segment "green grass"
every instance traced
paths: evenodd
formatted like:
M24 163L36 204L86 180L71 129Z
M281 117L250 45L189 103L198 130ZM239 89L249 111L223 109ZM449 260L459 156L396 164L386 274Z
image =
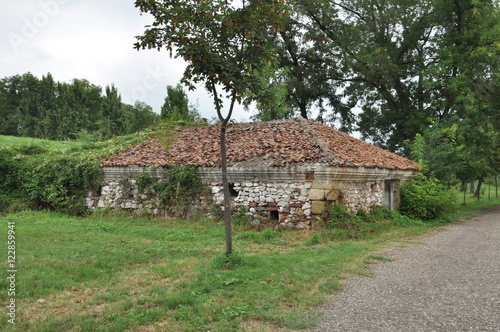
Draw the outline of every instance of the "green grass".
M453 216L453 219L461 220L468 217L474 215L480 211L484 210L497 205L500 203L500 198L496 198L496 193L495 186L488 187L488 184L484 183L482 188L482 192L480 197L475 196L467 192L466 195L465 206L464 203L464 196L463 192L456 192L457 196L457 202L458 206Z
M110 215L80 218L55 213L26 211L5 216L0 219L1 234L7 233L7 221L15 221L17 246L17 325L9 326L6 315L0 315L0 325L11 331L126 331L130 330L187 331L270 331L279 328L290 330L313 326L315 322L314 308L325 300L328 295L340 289L342 280L352 274L367 273L367 264L374 259L373 252L389 241L397 241L403 237L425 232L429 226L419 224L415 227L388 227L383 235L360 241L339 241L330 231L292 231L280 232L269 230L259 232L236 229L235 234L236 254L229 259L221 253L224 247L224 226L210 221L168 221L134 218L124 215ZM0 282L1 290L8 287L4 269ZM8 297L5 291L0 294L0 302L7 303ZM2 259L6 262L4 245Z
M0 315L0 325L7 331L274 331L292 331L314 326L317 318L315 308L328 299L328 295L339 290L345 279L354 274L370 275L369 262L387 260L381 250L390 245L408 245L408 239L429 232L442 223L425 223L398 217L393 221L386 220L372 221L364 236L354 240L338 229L321 229L313 231L277 231L268 229L258 232L236 227L234 234L235 254L229 258L222 253L224 246L224 225L205 220L173 221L134 218L124 214L100 214L85 218L73 217L58 213L25 211L0 217L0 233L5 240L9 221L16 223L17 271L16 278L17 325L8 324L6 312ZM499 199L479 201L471 199L466 206L458 206L455 218L498 204ZM0 281L0 303L8 303L6 269L4 265ZM7 244L1 247L2 261L6 262Z
M123 136L115 137L109 140L94 142L87 142L79 140L67 141L58 141L25 137L4 136L0 134L0 149L15 149L18 158L27 158L32 162L52 160L56 160L63 155L78 155L83 158L98 159L102 159L127 148L134 144L142 142L154 134L154 131L144 131L139 133Z
M46 149L51 150L58 150L79 147L83 144L79 141L56 141L52 140L40 139L26 137L22 137L8 136L0 135L0 147L8 147L31 146L40 146Z

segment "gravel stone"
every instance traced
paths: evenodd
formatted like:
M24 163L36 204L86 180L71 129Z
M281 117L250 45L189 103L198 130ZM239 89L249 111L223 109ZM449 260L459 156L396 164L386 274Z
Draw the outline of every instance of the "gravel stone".
M494 208L468 221L444 227L442 231L430 236L414 240L409 248L390 248L382 254L391 260L377 263L372 265L373 277L355 277L349 281L342 292L333 296L332 304L319 308L322 317L317 327L308 331L395 331L436 331L500 331L500 208Z

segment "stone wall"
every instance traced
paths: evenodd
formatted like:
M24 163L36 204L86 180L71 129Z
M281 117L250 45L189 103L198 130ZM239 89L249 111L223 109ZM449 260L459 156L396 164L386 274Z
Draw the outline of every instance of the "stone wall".
M261 181L249 182L238 182L230 183L230 190L232 194L232 205L235 210L243 209L247 214L257 218L253 221L259 222L263 219L267 219L278 223L282 226L297 228L309 228L311 224L311 206L309 202L308 194L311 187L311 183L282 182L278 183L272 183L265 181ZM217 182L211 182L210 184L214 202L222 207L224 198L222 184Z
M399 183L410 178L414 172L369 169L368 171L358 168L328 168L316 165L302 167L275 169L252 167L254 168L233 167L229 169L229 178L233 209L243 211L254 218L254 222L260 222L264 219L274 221L283 227L305 229L313 227L314 223L330 204L341 204L353 212L363 209L368 210L374 206L384 205L384 191L386 183L391 183L392 197L391 208L397 207L399 203ZM145 172L158 177L162 171L158 169L142 169L131 167L129 168L109 168L104 170L105 180L99 193L90 193L86 203L89 208L120 208L157 215L168 215L175 211L169 211L169 207L161 207L156 197L138 192L134 178L134 174ZM209 212L209 207L215 205L223 208L223 193L220 170L216 169L198 169L201 180L208 186L210 197L201 197L190 206L183 209L176 215L185 216L201 205Z
M188 218L199 213L206 213L211 205L208 197L201 196L195 199L190 205L170 207L162 206L159 199L156 195L149 193L140 193L138 189L136 181L131 174L130 177L124 178L119 180L115 179L110 179L102 184L99 192L89 192L86 198L86 204L89 209L105 208L112 209L120 209L129 211L141 215L164 217L171 217Z
M236 182L230 184L233 200L233 208L242 207L248 214L256 217L274 219L282 226L296 228L310 228L314 222L316 216L320 216L331 204L341 204L353 212L363 209L368 210L374 206L379 206L383 204L383 181L367 182L343 182L339 181L327 183L323 183L315 181L307 181L300 183L271 183L261 181L257 182ZM221 183L214 182L210 184L214 200L217 205L223 205L223 191Z

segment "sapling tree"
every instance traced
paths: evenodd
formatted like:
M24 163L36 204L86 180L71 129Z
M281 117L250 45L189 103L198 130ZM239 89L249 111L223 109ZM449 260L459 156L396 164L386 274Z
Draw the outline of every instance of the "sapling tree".
M284 0L136 0L135 4L142 13L147 13L153 16L154 20L152 24L147 26L143 35L137 36L136 49L166 49L171 56L180 57L188 63L181 81L193 90L195 83L202 83L213 99L220 125L220 138L222 178L224 191L224 216L226 228L226 254L232 254L231 216L230 211L230 196L227 172L226 147L225 139L227 126L230 120L236 102L241 102L243 98L259 84L253 73L275 63L276 55L274 43L276 35L281 31L283 19L286 15ZM228 102L224 108L224 101Z

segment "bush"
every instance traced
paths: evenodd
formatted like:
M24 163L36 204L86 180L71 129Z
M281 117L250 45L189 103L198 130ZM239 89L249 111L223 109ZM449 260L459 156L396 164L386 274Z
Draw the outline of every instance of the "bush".
M39 208L55 210L76 214L81 214L85 212L84 198L87 191L97 187L102 177L98 161L84 156L77 156L70 154L53 155L47 158L46 148L35 145L26 145L12 148L0 149L0 196L3 197L0 206L0 211L6 211L24 209L29 206L33 208Z
M326 220L326 227L336 229L341 229L349 231L354 231L358 230L363 222L363 220L355 214L351 212L349 212L346 208L341 205L333 205L328 211L328 215Z
M183 167L173 166L175 167L166 168L164 173L160 179L151 176L144 172L135 176L136 183L139 193L144 194L153 194L158 197L160 204L163 208L169 209L170 213L192 203L194 199L198 197L203 189L202 183L198 176L196 167L191 166Z
M73 214L83 214L86 209L84 203L84 198L87 191L98 186L102 178L102 174L97 161L90 161L80 157L67 156L63 156L55 160L51 160L40 164L33 169L31 174L27 174L24 183L24 188L28 197L32 203L41 208L47 208Z
M436 219L444 216L451 211L455 205L455 195L447 190L436 178L428 178L422 174L419 175L401 187L401 198L400 213L413 219L428 220Z

